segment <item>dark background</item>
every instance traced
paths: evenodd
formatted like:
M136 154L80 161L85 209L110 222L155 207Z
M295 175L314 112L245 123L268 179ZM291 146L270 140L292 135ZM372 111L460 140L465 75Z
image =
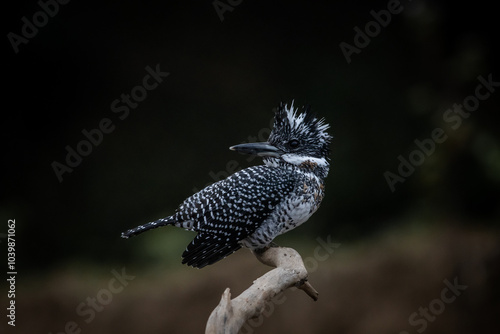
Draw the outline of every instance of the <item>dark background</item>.
M27 332L35 323L40 332L59 332L72 317L86 333L127 332L167 333L200 332L226 285L238 294L266 269L244 250L201 272L181 265L180 255L194 234L167 227L127 241L118 236L126 229L171 214L183 199L234 169L261 163L228 150L229 146L267 134L273 111L280 101L308 104L332 126L332 162L322 208L303 226L278 239L278 244L297 248L304 257L312 256L319 237L341 243L338 253L310 274L326 297L316 305L297 292L286 292L290 301L275 311L255 332L382 332L419 329L408 324L408 315L440 295L444 279L470 282L464 295L426 328L426 332L493 330L492 315L499 310L498 280L500 201L500 145L499 124L500 86L455 131L442 119L445 111L474 93L480 76L500 81L498 42L498 12L485 2L463 3L402 0L402 9L348 64L338 44L354 44L355 28L374 20L369 11L387 9L388 2L338 1L330 4L301 1L244 1L224 13L222 22L212 2L124 2L85 3L74 1L59 6L59 10L16 54L7 37L10 32L20 35L25 15L31 23L33 15L42 9L36 1L11 4L4 10L5 82L1 189L0 196L0 233L7 233L7 220L16 218L16 245L18 325L8 331ZM124 268L136 278L88 325L74 312L77 305L106 286L113 270ZM437 126L444 129L448 138L392 192L383 173L397 173L400 154L407 159L417 147L413 141L428 139ZM65 164L67 144L74 149L85 137L81 131L96 129L103 118L112 120L114 128L60 183L51 165L55 161ZM111 103L142 83L147 68L157 66L169 75L122 121L111 109Z

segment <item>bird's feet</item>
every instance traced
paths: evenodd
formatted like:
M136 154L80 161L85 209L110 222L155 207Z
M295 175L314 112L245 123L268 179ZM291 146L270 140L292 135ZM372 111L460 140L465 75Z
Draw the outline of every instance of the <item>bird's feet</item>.
M258 249L253 250L253 252L260 255L266 251L271 248L275 248L279 247L276 243L272 242L270 244L265 247Z

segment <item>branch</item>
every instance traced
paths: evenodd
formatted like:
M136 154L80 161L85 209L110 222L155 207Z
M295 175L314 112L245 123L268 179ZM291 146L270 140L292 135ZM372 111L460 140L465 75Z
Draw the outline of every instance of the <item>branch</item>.
M301 257L295 249L278 247L270 247L261 252L254 252L254 255L263 263L275 268L254 281L250 287L238 296L232 300L229 287L224 291L220 303L213 311L208 320L205 334L237 334L240 329L247 320L257 317L264 311L266 303L270 302L276 295L288 288L295 287L301 289L315 301L318 299L318 293L307 281L308 274Z

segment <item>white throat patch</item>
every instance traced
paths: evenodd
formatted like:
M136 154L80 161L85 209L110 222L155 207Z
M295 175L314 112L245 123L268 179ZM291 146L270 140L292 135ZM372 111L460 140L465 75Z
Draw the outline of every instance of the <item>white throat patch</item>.
M280 157L287 162L294 165L299 166L304 163L307 163L321 167L327 166L328 164L327 160L324 158L319 158L303 156L298 156L294 154L284 154Z

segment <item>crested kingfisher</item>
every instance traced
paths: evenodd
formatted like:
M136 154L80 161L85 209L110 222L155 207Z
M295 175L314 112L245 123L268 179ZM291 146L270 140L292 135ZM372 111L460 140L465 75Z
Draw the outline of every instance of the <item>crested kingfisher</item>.
M197 232L196 236L182 254L182 263L197 268L201 268L219 261L244 246L256 252L269 246L274 238L304 223L319 207L324 196L325 180L329 171L329 158L331 137L328 133L329 126L324 119L317 118L311 111L309 106L303 107L301 111L293 107L293 101L290 106L281 103L276 111L273 127L267 142L247 143L231 146L230 150L262 157L264 164L243 169L218 182L212 184L186 199L172 215L131 229L121 234L124 239L158 227L170 225Z

